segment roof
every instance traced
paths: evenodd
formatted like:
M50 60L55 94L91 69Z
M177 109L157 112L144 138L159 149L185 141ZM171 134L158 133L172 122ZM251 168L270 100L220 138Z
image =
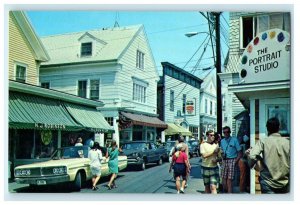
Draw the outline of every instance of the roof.
M139 31L143 29L143 25L134 25L136 26L121 27L105 29L101 29L71 33L42 37L41 39L48 52L50 56L51 60L42 64L42 66L51 65L71 63L77 63L96 62L118 60L133 40L139 33ZM85 35L90 38L98 44L96 49L94 49L95 53L91 56L87 57L80 57L80 50L81 40Z
M11 11L12 14L15 18L19 26L23 32L24 36L25 36L34 52L34 56L36 60L41 61L47 61L49 60L49 56L40 39L35 32L33 27L31 25L26 15L23 11Z

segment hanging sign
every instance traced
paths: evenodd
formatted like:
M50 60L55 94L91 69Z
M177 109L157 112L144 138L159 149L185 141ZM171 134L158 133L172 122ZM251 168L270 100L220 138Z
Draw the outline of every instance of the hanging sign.
M196 99L187 99L186 104L186 114L184 115L196 115Z
M290 80L290 49L289 45L290 43L290 38L289 34L285 31L278 29L272 29L267 31L266 31L259 34L249 43L240 59L240 75L242 82L247 83L252 83L265 82L286 80Z

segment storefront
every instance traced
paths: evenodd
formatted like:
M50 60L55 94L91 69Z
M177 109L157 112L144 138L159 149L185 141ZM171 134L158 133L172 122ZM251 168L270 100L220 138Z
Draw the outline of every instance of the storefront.
M183 136L186 140L190 140L188 139L193 136L192 132L191 132L187 129L177 124L171 123L167 123L168 125L168 127L165 131L164 129L165 139L166 141L171 140L171 141L178 140L179 135L180 136Z
M105 120L101 113L96 110L96 107L104 105L100 102L93 101L57 91L41 88L37 86L10 81L9 84L9 160L12 164L12 168L19 165L47 160L58 147L74 145L77 138L81 137L84 142L95 137L96 133L103 135L114 131Z
M157 138L161 138L160 133L168 127L168 125L163 122L156 117L152 117L141 114L137 114L126 112L120 112L119 115L119 122L120 140L120 144L127 141L138 141L140 140L151 141L155 142Z
M290 72L291 68L290 63L290 37L288 33L282 30L276 29L272 29L259 34L249 43L240 59L240 75L239 84L235 84L229 85L229 91L232 91L250 112L250 142L251 146L254 146L257 140L267 137L266 123L269 118L276 117L280 120L280 132L283 136L290 137L291 125L290 94ZM257 184L255 184L256 173L252 170L251 177L251 193L258 193Z

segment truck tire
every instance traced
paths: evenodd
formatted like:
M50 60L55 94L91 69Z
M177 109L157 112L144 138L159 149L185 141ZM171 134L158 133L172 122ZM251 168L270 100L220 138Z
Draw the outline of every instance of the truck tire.
M80 172L79 171L76 175L75 179L73 183L73 187L75 191L80 191L80 190L82 186L82 177Z

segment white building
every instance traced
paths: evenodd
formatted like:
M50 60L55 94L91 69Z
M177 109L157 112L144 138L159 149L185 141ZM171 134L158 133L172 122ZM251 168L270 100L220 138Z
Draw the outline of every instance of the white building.
M156 103L158 75L155 65L150 46L147 39L144 28L141 24L136 26L122 27L87 31L50 36L42 38L42 42L50 56L51 60L41 65L40 76L40 80L41 86L65 92L87 98L104 102L104 107L99 109L106 118L110 125L114 127L115 132L113 137L119 142L130 140L155 140L157 131L168 127L156 117L157 109ZM113 136L100 136L99 142L103 144L111 139Z
M166 122L169 126L167 130L165 130L166 139L169 138L167 135L171 135L170 136L170 139L176 139L176 135L181 135L186 136L187 140L192 138L199 139L200 129L200 119L199 115L200 111L200 88L202 80L178 67L172 64L167 62L162 62L163 71L163 75L159 84L158 89L158 112L160 115L160 119Z
M202 85L201 83L200 96L200 125L201 125L200 129L201 137L202 135L205 139L205 132L209 130L215 130L215 132L217 128L216 126L217 122L216 117L217 119L217 114L216 93L216 72L215 68L211 68L211 69L203 73L200 78L204 79Z
M290 59L290 30L291 26L290 17L290 13L279 13L275 12L263 13L234 12L230 14L230 48L229 59L226 71L223 78L227 80L229 93L232 97L232 103L237 97L244 107L250 111L250 134L251 146L254 146L256 141L267 136L266 123L269 118L274 117L280 118L281 126L280 133L284 136L290 137L291 128L290 87L291 68ZM259 193L259 185L255 183L255 171L252 170L251 177L251 193Z

